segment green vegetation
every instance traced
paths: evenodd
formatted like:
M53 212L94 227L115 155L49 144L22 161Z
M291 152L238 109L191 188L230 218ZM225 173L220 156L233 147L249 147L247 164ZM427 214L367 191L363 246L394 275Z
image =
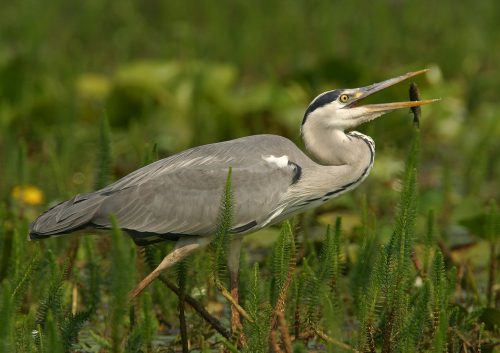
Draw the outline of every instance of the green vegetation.
M395 1L361 2L295 1L149 2L92 0L69 4L60 0L45 2L30 1L3 3L0 19L0 245L0 352L172 352L176 351L217 352L223 349L235 352L492 352L498 350L500 331L499 242L500 118L498 59L500 55L499 1ZM420 131L411 126L411 115L397 111L358 129L373 137L377 145L376 164L369 178L357 189L313 211L245 238L242 256L240 297L247 319L242 319L246 345L238 346L229 332L229 304L221 292L229 288L226 261L232 198L229 174L216 240L208 251L198 252L159 277L133 306L128 301L126 293L170 251L172 243L159 244L140 249L117 228L107 234L61 237L33 243L26 240L29 223L45 209L78 193L90 191L157 159L193 146L256 133L276 133L300 143L299 130L302 115L311 98L326 89L361 86L426 66L432 70L418 80L422 98L443 98L440 103L422 107ZM369 99L379 102L407 99L407 86L403 84Z

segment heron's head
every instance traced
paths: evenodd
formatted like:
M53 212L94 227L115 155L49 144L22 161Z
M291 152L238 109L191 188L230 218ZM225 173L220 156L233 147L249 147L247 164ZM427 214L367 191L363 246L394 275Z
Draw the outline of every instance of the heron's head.
M375 93L409 78L426 72L428 70L422 70L414 72L410 72L404 75L390 79L364 87L348 89L338 89L322 93L314 99L306 110L302 124L302 133L310 127L328 130L329 129L334 129L342 131L353 128L361 124L372 120L393 110L419 106L431 103L437 100L430 100L412 101L388 103L363 105L360 104L363 99Z

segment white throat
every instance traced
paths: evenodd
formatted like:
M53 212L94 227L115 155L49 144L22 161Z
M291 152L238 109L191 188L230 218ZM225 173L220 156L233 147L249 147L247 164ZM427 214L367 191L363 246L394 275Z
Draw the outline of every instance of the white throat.
M315 160L320 164L333 166L342 165L355 165L371 155L370 148L364 140L359 138L360 133L352 134L350 133L346 134L343 130L330 127L326 127L322 124L320 119L313 117L305 122L302 127L302 137L307 149Z

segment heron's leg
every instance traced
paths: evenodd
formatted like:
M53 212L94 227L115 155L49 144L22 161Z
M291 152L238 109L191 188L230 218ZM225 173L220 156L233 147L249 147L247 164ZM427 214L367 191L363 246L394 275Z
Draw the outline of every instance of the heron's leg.
M228 259L228 266L230 274L230 292L234 302L239 304L239 273L240 255L242 243L243 238L237 236L232 239L229 246ZM234 335L235 332L242 332L242 325L240 319L240 315L238 311L235 307L231 306L231 331ZM242 336L237 339L241 342Z
M173 250L168 254L164 258L155 270L154 270L137 285L136 288L129 293L129 299L131 300L138 296L151 282L159 276L161 272L170 267L187 256L193 251L210 243L212 237L203 237L183 237L178 240Z

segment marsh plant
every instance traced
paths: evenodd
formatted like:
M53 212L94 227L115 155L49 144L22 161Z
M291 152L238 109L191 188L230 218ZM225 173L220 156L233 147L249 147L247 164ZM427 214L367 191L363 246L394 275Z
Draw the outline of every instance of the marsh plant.
M213 352L223 350L235 352L491 352L498 343L498 299L494 291L496 251L498 240L498 209L493 201L484 216L484 237L490 243L489 282L486 292L479 292L473 273L459 275L455 260L437 232L434 211L428 211L426 226L416 231L419 195L417 179L419 166L420 132L415 128L401 184L400 201L395 209L391 234L385 242L380 239L378 226L366 202L362 202L358 247L352 250L352 239L346 237L340 217L323 231L323 238L319 241L308 238L307 223L294 220L284 222L271 250L261 261L254 261L249 254L242 257L241 298L242 332L230 334L228 326L228 280L226 258L232 215L231 170L228 175L215 238L208 250L188 258L166 273L135 303L128 302L127 294L137 279L137 272L149 272L167 252L169 244L153 245L136 250L114 219L111 237L76 237L39 243L25 242L28 221L21 204L0 207L0 242L3 254L0 264L1 285L0 298L0 352L135 352L192 351ZM105 184L110 173L111 154L109 125L102 120L96 186ZM21 143L19 174L23 173L26 152ZM222 310L208 309L222 304Z

